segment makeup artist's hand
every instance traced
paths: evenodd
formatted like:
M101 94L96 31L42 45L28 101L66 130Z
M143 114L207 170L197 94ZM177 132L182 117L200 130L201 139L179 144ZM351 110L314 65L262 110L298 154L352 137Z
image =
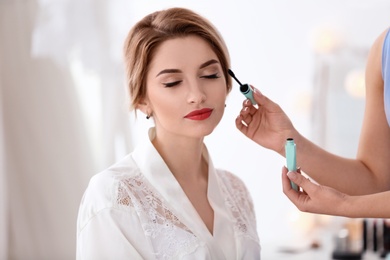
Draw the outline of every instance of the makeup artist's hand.
M297 172L288 172L287 168L283 166L282 175L283 192L300 211L314 213L341 216L345 214L346 207L349 196L334 189L329 187L315 184ZM296 192L291 186L290 180L302 188L303 191Z
M243 107L235 122L237 127L242 133L255 142L264 147L275 151L284 156L284 146L286 138L295 136L296 131L291 122L280 106L269 99L266 96L262 95L260 91L255 88L253 94L254 98L258 104L258 107L253 106L250 100L248 99L243 102Z

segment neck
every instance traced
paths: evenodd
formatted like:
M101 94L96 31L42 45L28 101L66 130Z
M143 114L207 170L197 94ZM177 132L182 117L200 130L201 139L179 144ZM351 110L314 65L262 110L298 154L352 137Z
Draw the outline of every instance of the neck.
M203 143L203 139L183 138L173 137L175 138L162 137L157 135L152 142L156 149L158 151L173 174L178 181L197 181L207 179L208 168L207 164L202 155L204 147Z

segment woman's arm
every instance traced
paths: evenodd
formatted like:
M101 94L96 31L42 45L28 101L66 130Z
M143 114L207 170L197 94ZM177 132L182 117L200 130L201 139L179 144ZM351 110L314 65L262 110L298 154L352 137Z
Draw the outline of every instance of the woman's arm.
M296 205L298 209L304 212L350 217L353 218L389 218L390 214L390 205L388 202L390 199L390 191L382 192L369 195L353 196L347 195L329 187L315 184L298 173L294 172L287 173L287 169L284 167L282 171L282 175L283 191L290 200ZM303 191L298 192L291 188L290 181L292 181L302 188Z
M236 120L236 125L239 130L255 142L284 156L284 143L287 137L293 137L297 146L297 165L307 174L319 183L332 187L345 193L353 195L366 194L383 191L390 189L390 129L387 123L384 111L383 94L383 82L381 74L381 68L382 46L386 31L380 35L371 48L366 71L366 107L359 145L357 159L344 158L328 152L307 139L298 132L282 109L275 103L255 89L254 97L259 105L257 109L248 101L244 101L244 106Z

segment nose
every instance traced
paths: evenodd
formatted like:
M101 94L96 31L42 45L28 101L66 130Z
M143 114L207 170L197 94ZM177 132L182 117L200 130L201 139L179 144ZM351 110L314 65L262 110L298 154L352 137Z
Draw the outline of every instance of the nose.
M200 83L198 82L192 82L194 83L190 84L188 94L188 98L187 96L188 103L200 104L204 102L206 99L206 95Z

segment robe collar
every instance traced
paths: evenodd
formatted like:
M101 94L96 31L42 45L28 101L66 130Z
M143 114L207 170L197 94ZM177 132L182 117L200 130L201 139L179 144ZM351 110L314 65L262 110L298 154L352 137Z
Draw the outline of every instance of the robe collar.
M132 155L134 160L144 176L159 193L178 216L181 222L187 226L193 233L207 243L213 244L212 249L219 251L217 253L222 259L235 254L234 239L234 231L232 225L225 224L231 222L231 218L225 204L224 197L220 189L220 185L215 168L205 145L203 151L202 155L208 164L208 185L207 194L209 202L214 211L214 223L213 236L209 231L201 218L161 156L155 148L152 143L155 136L155 127L149 128L149 140L137 146Z

